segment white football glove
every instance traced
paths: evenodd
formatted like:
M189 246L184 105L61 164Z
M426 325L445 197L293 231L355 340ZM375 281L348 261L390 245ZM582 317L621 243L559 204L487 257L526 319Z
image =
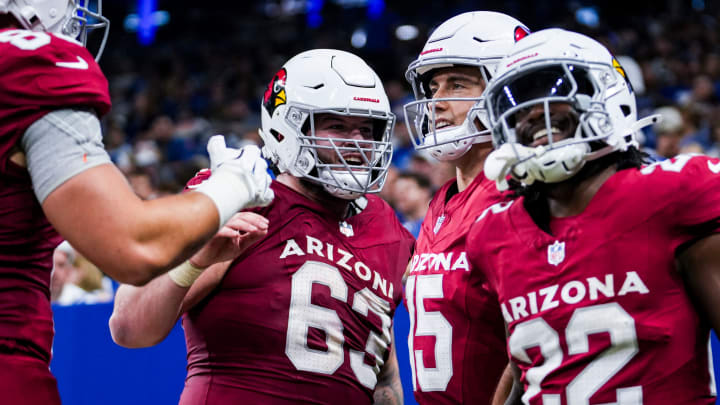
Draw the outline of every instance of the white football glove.
M211 176L194 190L205 194L212 199L216 206L220 215L220 228L237 212L243 209L269 205L274 197L274 194L270 187L272 179L267 172L267 163L261 156L260 149L256 146L250 145L240 149L227 148L223 135L214 135L208 142L207 148L211 163Z

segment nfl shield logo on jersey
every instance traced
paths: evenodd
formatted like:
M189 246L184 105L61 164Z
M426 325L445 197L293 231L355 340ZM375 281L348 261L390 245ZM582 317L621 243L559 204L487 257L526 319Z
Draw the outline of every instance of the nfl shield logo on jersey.
M341 221L339 224L340 228L339 227L340 232L346 236L346 237L350 237L354 236L354 232L352 226L345 221Z
M441 216L437 218L436 223L433 230L434 233L437 234L445 219L445 215L441 215Z
M548 260L549 264L557 266L559 264L564 260L565 256L565 242L555 241L553 244L548 246Z

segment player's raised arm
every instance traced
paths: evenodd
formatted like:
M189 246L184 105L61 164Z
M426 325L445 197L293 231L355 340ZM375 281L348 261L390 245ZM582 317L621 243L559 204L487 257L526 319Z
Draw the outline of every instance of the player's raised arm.
M253 212L243 212L234 215L222 229L199 251L190 259L168 273L156 278L144 286L121 285L115 296L114 307L109 323L112 338L119 345L130 348L148 347L161 342L169 333L180 316L208 295L220 282L233 259L240 254L249 246L267 234L268 220Z
M193 192L144 202L134 194L121 172L113 164L103 162L107 155L102 148L91 141L95 131L99 131L99 122L89 113L83 117L82 113L69 111L65 113L51 113L30 128L24 137L22 144L35 191L49 220L64 238L108 275L123 283L142 284L181 262L206 242L234 213L243 208L267 204L271 200L270 179L266 172L266 164L257 148L236 150L225 148L223 137L213 137L208 147L213 165L219 167L207 181ZM44 152L48 139L71 139L88 139L83 145L68 145L63 154L50 155ZM75 159L79 165L83 160L98 161L98 165L85 170L75 168ZM85 125L66 126L72 120L81 122ZM47 136L48 131L55 131L59 134L54 137ZM75 175L74 170L83 170Z

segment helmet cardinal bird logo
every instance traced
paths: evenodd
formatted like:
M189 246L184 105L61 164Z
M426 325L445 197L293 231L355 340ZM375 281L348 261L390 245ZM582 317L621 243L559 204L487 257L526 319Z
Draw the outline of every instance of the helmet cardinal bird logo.
M286 103L287 98L285 90L287 74L286 70L283 68L275 74L273 78L269 83L267 88L265 91L263 99L263 104L271 117L277 107Z

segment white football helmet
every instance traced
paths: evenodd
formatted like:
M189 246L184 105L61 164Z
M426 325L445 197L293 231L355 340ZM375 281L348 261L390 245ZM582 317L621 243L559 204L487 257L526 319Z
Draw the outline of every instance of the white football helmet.
M299 54L289 60L270 82L264 96L261 110L262 126L260 134L264 142L263 152L265 157L271 160L281 172L286 172L322 185L329 194L344 199L355 199L366 193L377 193L383 187L392 156L391 136L395 119L383 86L378 76L361 58L345 51L326 49L316 49ZM367 117L373 120L373 140L368 141L318 137L315 131L315 115L326 113L357 117ZM325 162L317 155L320 149L331 150L337 154L339 163ZM361 156L362 162L351 159L346 160L347 156Z
M0 0L0 12L13 15L23 28L34 31L45 31L64 35L77 40L86 45L88 32L97 29L103 29L103 36L98 51L94 59L99 60L105 47L109 31L109 20L102 15L102 0L94 0L96 7L91 9L91 0Z
M500 63L496 76L490 83L485 93L495 149L485 161L485 175L498 183L500 189L507 187L505 180L508 173L527 186L536 180L549 183L566 180L578 172L586 162L616 151L625 151L631 146L637 147L636 132L656 120L655 116L638 121L634 93L624 70L610 52L600 43L584 35L560 29L546 29L532 34L516 44L509 55ZM537 131L533 138L547 137L547 144L534 147L523 145L515 130L517 112L525 112L538 105L543 107L545 128ZM577 115L577 127L572 137L555 142L549 134L558 133L560 124L552 121L549 105L556 102L568 104ZM592 149L590 142L601 141L606 146Z
M460 14L441 24L430 36L418 58L410 64L406 73L406 78L412 86L417 101L404 105L406 123L412 141L416 150L428 150L437 160L454 160L466 153L474 143L490 142L489 125L482 98L433 98L427 86L434 69L456 66L476 66L480 71L486 84L495 73L497 64L507 53L516 41L526 36L530 32L526 26L514 18L501 13L488 11L477 11ZM468 101L476 102L462 125L439 130L435 126L435 106L438 101ZM476 124L476 120L486 127L480 129Z

